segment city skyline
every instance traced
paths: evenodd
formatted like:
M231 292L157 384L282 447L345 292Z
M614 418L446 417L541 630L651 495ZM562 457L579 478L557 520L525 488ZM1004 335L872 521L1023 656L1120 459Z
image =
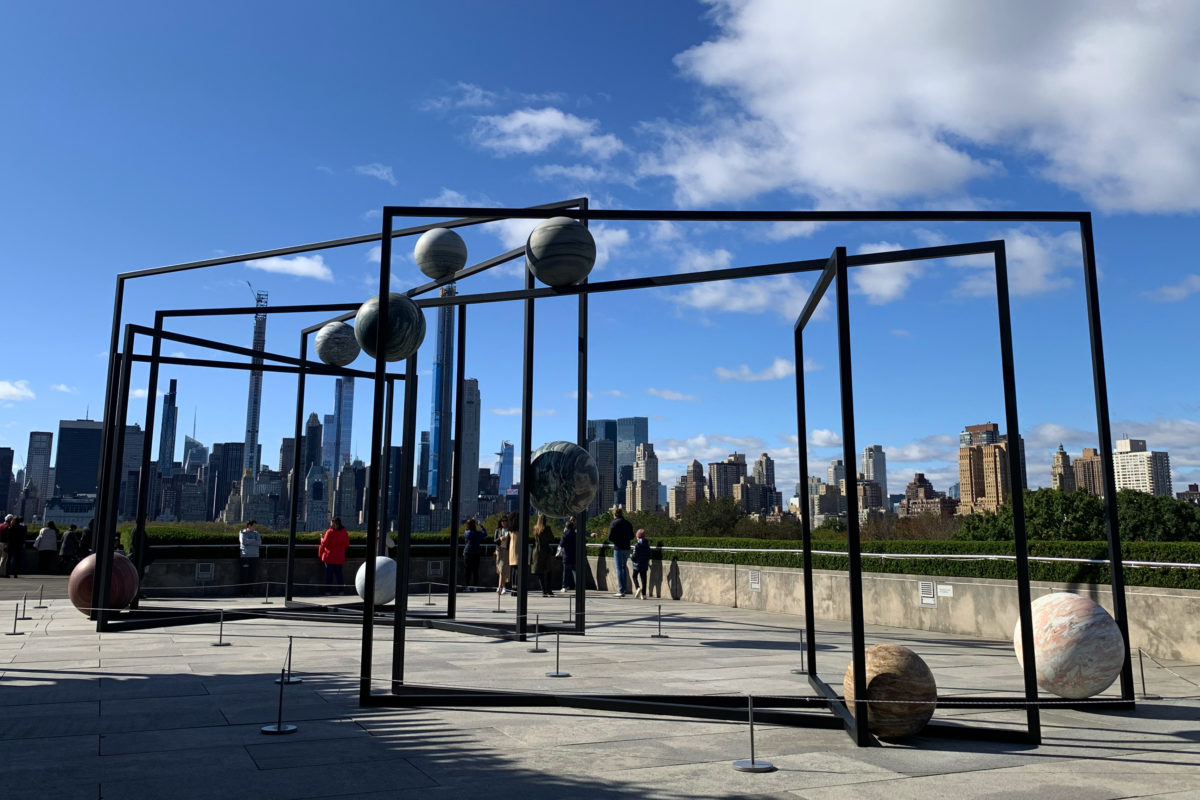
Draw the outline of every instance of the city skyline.
M113 275L131 269L377 231L383 204L521 206L587 195L593 208L939 208L1093 210L1112 433L1169 453L1174 486L1200 482L1200 379L1179 364L1200 318L1200 277L1189 250L1200 198L1200 143L1185 135L1200 70L1195 38L1200 11L1106 6L1082 18L1022 6L989 11L990 30L1037 30L1000 48L958 46L980 28L948 2L932 2L919 18L891 6L852 21L843 8L716 2L611 8L602 16L568 5L536 23L500 8L470 6L476 24L449 37L443 8L380 9L380 16L412 33L409 48L364 48L351 21L301 1L285 24L298 41L320 41L329 60L316 65L301 51L269 55L255 44L280 32L268 9L247 8L234 32L184 6L119 20L83 3L71 8L71 26L34 7L0 9L11 73L28 76L14 91L24 122L0 132L0 161L23 202L11 204L9 245L0 257L9 303L39 308L53 279L56 305L68 318L9 348L0 377L0 442L24 468L29 432L99 413L104 377ZM795 483L801 443L815 465L841 456L835 341L829 312L813 320L805 364L810 429L796 436L791 327L814 281L795 275L678 289L658 288L591 297L588 419L649 418L661 483L673 487L693 457L707 463L737 452L772 455L782 487ZM855 253L1003 237L1009 259L1018 404L1030 486L1046 485L1059 441L1074 454L1098 445L1077 235L1057 225L746 225L593 223L599 254L594 281L823 257L838 245ZM884 447L893 495L918 471L941 487L956 483L959 426L1003 418L991 273L970 259L855 270L851 276L857 441ZM245 306L247 279L276 304L364 301L375 292L379 249L364 245L131 283L125 321L148 324L156 308ZM481 461L503 440L519 441L521 307L491 303L468 315L467 372L479 380ZM537 302L533 443L576 438L574 300L551 297ZM178 415L198 414L197 438L209 444L242 438L246 376L162 365L159 386L179 380ZM295 381L266 373L258 441L268 455L292 431ZM472 264L522 244L532 224L511 220L462 230ZM1082 44L1116 29L1145 30L1157 47L1110 49L1106 68L1082 58ZM72 222L86 257L69 259L52 246L62 196L92 209ZM247 322L177 320L180 332L246 346ZM265 328L266 350L294 355L298 329L320 318L280 315ZM521 286L520 261L459 282L460 294ZM429 312L416 407L431 408L437 311ZM358 382L350 456L369 453L370 390ZM407 240L397 240L392 266L397 291L423 283ZM328 414L334 379L310 375L305 413ZM278 126L299 106L319 109L336 127L298 125L284 141ZM408 75L383 105L366 75ZM201 347L166 345L163 354L210 358ZM230 137L222 126L232 112L247 120L242 135ZM569 78L543 68L552 58L576 65ZM195 116L186 129L171 112L182 99ZM134 367L134 401L145 388L145 366ZM144 427L144 395L125 422ZM607 56L611 41L625 42L625 58ZM1139 81L1109 81L1108 67ZM143 64L162 65L152 82Z

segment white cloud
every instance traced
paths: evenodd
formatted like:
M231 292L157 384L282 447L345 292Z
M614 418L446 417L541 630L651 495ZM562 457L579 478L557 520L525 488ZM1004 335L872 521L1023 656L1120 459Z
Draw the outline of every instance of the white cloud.
M148 391L142 387L137 389L133 389L130 393L130 397L134 399L145 399L148 395ZM156 390L156 397L161 397L165 396L163 390Z
M618 398L627 398L627 394L618 389L608 389L599 391L598 395ZM578 390L573 390L564 395L570 399L578 399ZM598 396L590 390L587 393L587 398L589 401Z
M1178 284L1165 286L1149 291L1145 293L1149 298L1160 302L1177 302L1185 299L1191 295L1200 291L1200 274L1191 274L1184 277Z
M65 393L78 394L78 388L59 383L61 384L53 384L50 388L54 391Z
M924 272L924 264L920 262L902 262L898 263L861 266L850 270L850 275L857 289L866 295L869 303L875 305L881 305L902 298L910 283ZM859 254L871 254L905 249L900 245L888 242L862 244L858 249Z
M842 438L840 434L834 431L827 429L813 429L810 434L809 445L816 447L836 447L842 445Z
M14 381L0 380L0 400L6 400L15 401L36 399L36 395L29 387L29 382L26 380L20 380Z
M701 434L683 440L667 438L655 443L655 450L661 463L668 462L689 462L694 459L704 462L724 459L733 452L749 453L763 451L766 443L759 437L737 437L720 434Z
M1027 450L1046 449L1056 449L1059 443L1063 443L1068 450L1077 449L1084 446L1097 447L1098 435L1093 431L1074 428L1055 423L1045 422L1023 431L1022 435L1026 443Z
M285 257L273 257L245 262L247 267L267 272L314 278L319 280L333 282L332 270L325 263L321 254L316 255L301 255L289 258Z
M1106 0L1090 3L962 3L955 0L926 0L917 14L909 4L878 0L849 4L796 3L791 0L711 0L717 33L675 59L681 71L709 92L703 112L693 121L658 121L645 127L662 142L639 166L643 174L665 176L674 182L676 202L688 205L734 202L781 190L820 203L857 207L967 196L971 181L1017 168L999 160L1034 157L1041 175L1107 211L1167 212L1200 210L1200 50L1194 45L1200 24L1200 4Z
M474 84L459 81L447 95L429 100L422 106L428 110L443 110L453 108L487 108L495 105L498 99L497 92L486 90Z
M948 462L957 460L957 439L953 436L942 434L938 434L924 437L902 445L889 445L885 447L885 454L888 462L908 463L915 462L943 461Z
M699 396L682 393L675 390L667 389L661 389L650 387L645 390L649 394L670 401L699 401Z
M794 361L780 357L776 357L771 365L758 372L753 371L747 364L741 364L733 369L722 367L715 368L714 372L721 381L735 381L752 382L778 380L793 376L795 372L795 365ZM805 359L805 371L810 372L822 368L819 364L811 359Z
M802 310L811 291L811 284L792 275L780 275L733 283L719 282L696 284L671 299L677 304L702 311L721 312L734 312L758 314L769 312L777 314L793 323ZM816 313L823 317L824 300Z
M187 353L183 351L174 351L167 354L171 357L182 358L187 358Z
M376 162L364 165L358 165L353 167L354 172L358 174L378 179L396 187L397 182L394 176L392 167Z
M575 143L583 153L602 159L609 158L625 148L620 140L611 134L597 133L598 121L581 118L551 106L539 109L525 108L503 115L477 117L472 136L475 142L481 146L502 155L542 153L560 142Z
M1080 240L1078 233L1070 232L1054 235L1041 230L1027 229L1011 229L993 234L992 238L1004 240L1010 293L1014 295L1031 295L1071 286L1071 279L1064 274L1069 268L1077 270L1081 262ZM956 260L957 264L979 264L958 286L958 293L974 296L995 296L995 273L993 260L989 257L985 262Z
M502 416L520 416L522 410L518 407L513 407L509 408L495 408L491 409L491 413ZM532 409L532 416L536 417L557 416L557 410L553 409Z
M912 336L911 332L905 329L892 329L890 333L894 336L902 338L909 338Z

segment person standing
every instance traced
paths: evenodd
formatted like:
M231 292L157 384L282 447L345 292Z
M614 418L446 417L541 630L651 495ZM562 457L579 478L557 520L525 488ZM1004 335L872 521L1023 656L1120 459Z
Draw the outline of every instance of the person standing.
M516 593L519 589L520 551L520 538L519 533L520 517L515 514L510 517L511 528L508 541L509 545L508 559L509 567L509 593Z
M651 548L644 529L638 529L636 533L636 540L631 557L633 569L633 584L636 598L646 599L648 595L648 587L647 578L651 555Z
M509 569L509 543L512 535L508 529L509 519L507 515L502 515L498 522L494 537L495 547L494 557L498 579L497 593L503 595L507 591L505 583L508 577Z
M71 524L63 534L60 550L60 572L64 574L70 574L79 560L80 533L75 524Z
M247 522L245 527L239 534L240 564L240 593L249 597L253 592L252 588L257 579L261 542L261 536L257 529L257 521L252 519Z
M628 576L626 570L626 565L629 559L631 542L635 538L631 523L625 518L623 508L618 506L614 508L614 518L609 527L608 541L614 546L614 565L618 580L618 590L613 595L622 598L628 593Z
M560 554L562 562L563 574L562 585L563 591L574 590L576 586L575 558L577 535L575 518L573 516L568 518L559 544Z
M552 585L553 554L551 548L554 544L555 538L549 525L545 514L539 514L537 521L533 529L533 551L531 565L531 571L538 576L542 597L553 597Z
M340 518L334 517L329 528L321 538L317 554L325 565L325 586L333 585L335 581L339 587L344 588L344 581L343 568L345 561L345 552L349 545L348 533L344 527Z
M53 573L59 545L57 525L52 521L48 521L45 527L40 530L34 541L34 546L37 552L37 571L42 574L49 574Z
M473 517L467 520L464 535L464 551L465 573L464 582L467 592L474 592L479 582L479 568L483 543L486 537L485 533L479 529L478 523Z
M9 556L7 548L7 530L9 526L16 517L12 514L7 514L3 523L0 523L0 577L8 578L8 564Z
M9 523L4 535L8 557L5 574L13 578L19 578L19 573L21 568L26 541L27 530L21 517L16 516Z
M95 520L93 517L82 530L79 557L82 558L95 551L95 543L93 540L93 533L95 526Z

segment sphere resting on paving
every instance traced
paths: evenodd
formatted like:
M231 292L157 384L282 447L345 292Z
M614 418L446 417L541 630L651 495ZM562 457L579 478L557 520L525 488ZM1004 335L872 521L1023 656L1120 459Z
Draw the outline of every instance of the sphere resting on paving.
M539 281L553 287L565 287L577 284L588 276L596 260L596 246L593 236L585 225L579 221L568 217L553 217L539 224L529 235L526 245L526 259L528 268Z
M137 596L139 585L137 570L132 561L122 553L114 552L108 599L106 605L108 609L124 609ZM85 615L90 615L96 568L96 554L93 553L82 559L73 569L68 580L67 592L72 604Z
M375 605L382 605L390 602L395 598L396 588L397 565L394 559L384 556L378 556L375 560L375 581L373 593ZM367 568L369 561L364 561L357 571L355 579L355 588L359 597L365 599Z
M866 649L866 698L869 702L867 713L869 731L880 738L891 739L913 736L921 731L931 718L936 707L937 689L933 674L924 661L908 647L891 644L877 644ZM851 714L855 714L854 667L852 662L844 674L843 689L845 701Z
M426 326L424 314L414 301L404 294L390 293L388 307L388 330L386 338L385 360L391 362L404 360L418 350L425 336ZM363 352L372 358L376 357L375 345L379 310L379 297L376 296L363 303L355 317L354 330L356 339Z
M461 270L466 263L468 253L465 242L456 231L446 228L434 228L424 233L417 241L414 247L414 259L421 272L433 280L439 280Z
M1042 596L1031 604L1037 684L1042 689L1064 698L1079 699L1090 697L1105 690L1120 673L1125 657L1124 640L1115 621L1104 608L1089 599L1073 593L1058 592ZM1019 663L1024 664L1019 619L1014 627L1014 647Z

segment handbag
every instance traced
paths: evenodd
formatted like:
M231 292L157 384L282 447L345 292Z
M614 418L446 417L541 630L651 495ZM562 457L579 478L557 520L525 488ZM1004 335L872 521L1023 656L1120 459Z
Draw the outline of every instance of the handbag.
M560 544L556 549L555 554L555 558L561 558L563 555L563 549Z

